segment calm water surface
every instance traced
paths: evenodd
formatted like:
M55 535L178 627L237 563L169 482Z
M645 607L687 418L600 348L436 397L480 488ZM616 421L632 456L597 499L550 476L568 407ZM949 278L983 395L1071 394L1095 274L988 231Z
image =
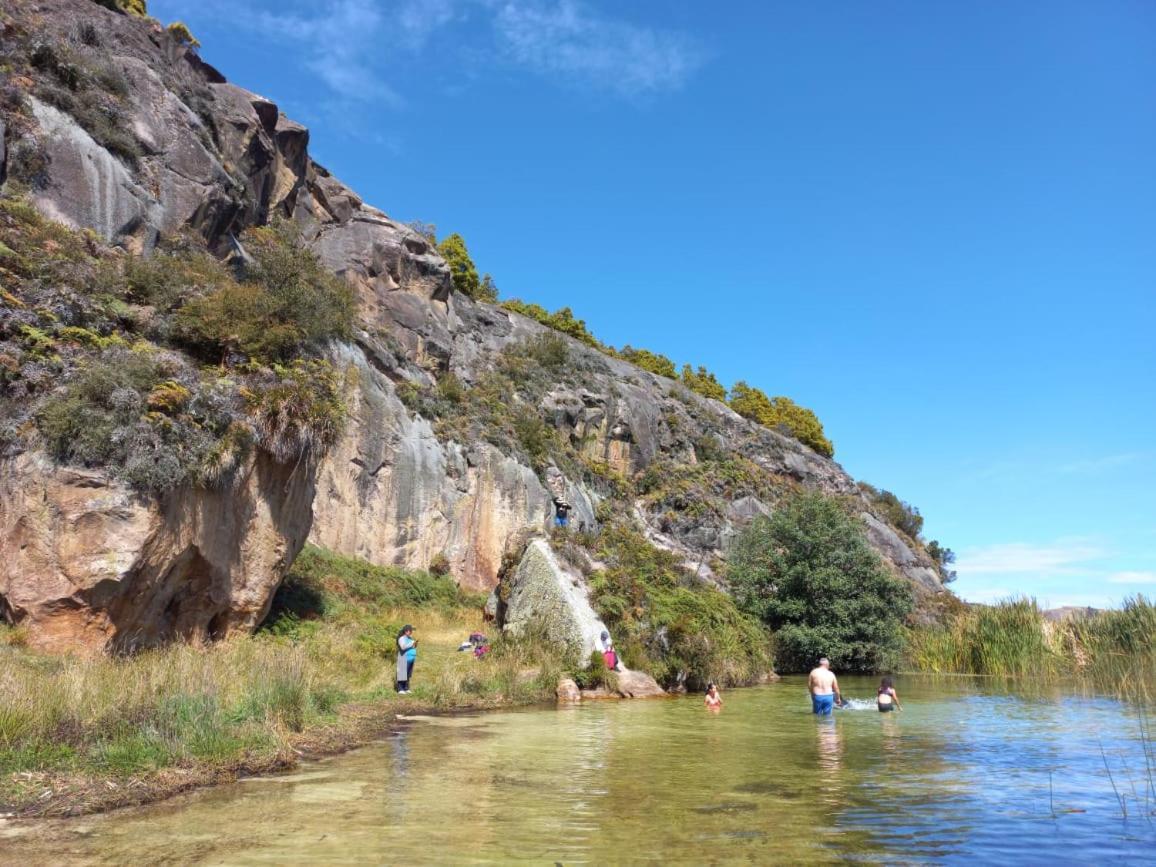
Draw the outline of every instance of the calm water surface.
M1136 710L1109 700L1065 695L1023 696L970 680L899 679L904 712L881 715L868 702L823 721L811 717L802 679L793 678L772 686L726 692L722 714L706 713L699 697L661 701L601 703L447 718L419 718L379 745L309 766L290 776L258 779L178 798L158 806L68 822L0 827L0 863L137 864L459 863L522 860L570 863L645 860L704 862L816 862L852 859L908 863L1152 863L1156 853L1156 801ZM875 681L844 679L850 696L873 697Z

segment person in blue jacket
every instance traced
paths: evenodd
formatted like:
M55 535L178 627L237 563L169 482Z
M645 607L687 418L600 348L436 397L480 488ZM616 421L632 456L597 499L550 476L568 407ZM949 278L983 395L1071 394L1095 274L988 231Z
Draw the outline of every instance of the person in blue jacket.
M403 627L396 640L397 648L396 670L397 690L398 694L406 694L410 692L409 685L416 657L416 639L412 638L414 627L408 624Z

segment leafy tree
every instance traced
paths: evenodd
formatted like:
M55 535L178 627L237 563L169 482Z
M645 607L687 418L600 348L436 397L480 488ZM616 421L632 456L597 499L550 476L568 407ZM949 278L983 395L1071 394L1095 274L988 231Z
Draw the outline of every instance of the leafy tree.
M482 276L477 300L493 303L497 303L499 294L498 289L491 275L487 273Z
M700 365L695 372L689 364L682 367L681 378L684 385L691 390L705 397L725 402L727 394L725 387L720 384L714 374Z
M464 240L461 235L454 233L442 240L438 245L438 250L451 268L454 289L472 298L478 298L481 291L481 284L475 264L469 254Z
M642 369L657 375L675 379L677 374L674 362L666 356L643 349L635 349L627 344L617 353L619 357L638 366Z
M902 648L902 623L914 604L910 587L889 573L879 557L865 540L861 525L834 500L812 492L793 499L769 518L756 519L738 539L728 572L731 588L740 607L759 618L775 631L776 667L783 671L806 671L824 654L836 669L859 672L883 671L894 665Z
M947 567L956 561L956 554L950 549L943 546L936 540L932 540L926 546L926 552L936 561L943 583L949 583L957 578L957 572Z
M739 380L732 388L729 406L741 415L771 429L780 429L825 457L831 457L835 454L833 444L825 435L821 423L813 411L794 403L791 399L781 396L770 398L762 391Z

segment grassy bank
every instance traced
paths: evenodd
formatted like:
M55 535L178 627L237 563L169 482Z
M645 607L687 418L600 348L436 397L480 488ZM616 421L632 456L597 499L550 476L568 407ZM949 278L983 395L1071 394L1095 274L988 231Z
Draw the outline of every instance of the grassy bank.
M481 629L480 600L459 590L448 578L398 569L383 569L307 548L279 593L267 624L257 635L203 647L177 645L124 658L50 657L25 650L20 631L0 627L0 810L30 815L70 814L151 800L194 786L292 765L303 754L328 752L363 742L385 731L396 713L495 706L550 698L564 666L540 642L494 640L491 656L480 661L455 649L470 631ZM394 693L393 639L402 623L414 623L420 643L411 696L399 697Z
M991 606L962 606L943 617L941 624L911 629L908 634L908 665L916 671L1057 679L1077 677L1100 689L1134 693L1156 682L1156 606L1141 595L1126 601L1120 609L1101 611L1090 615L1072 614L1059 621L1049 620L1033 599L1007 600Z

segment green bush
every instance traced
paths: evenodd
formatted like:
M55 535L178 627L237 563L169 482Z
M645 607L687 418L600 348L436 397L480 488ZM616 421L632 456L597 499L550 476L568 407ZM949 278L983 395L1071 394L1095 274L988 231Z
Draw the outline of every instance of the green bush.
M685 571L676 555L655 548L634 528L615 524L587 541L596 559L606 566L590 576L594 603L615 638L617 648L627 666L646 670L667 686L682 684L694 689L712 681L722 684L750 683L771 669L770 636L755 619L739 611L730 596L699 581Z
M142 18L147 16L147 0L93 0L99 5L114 11L133 16Z
M834 456L834 446L824 433L822 426L814 412L798 405L786 397L768 398L765 393L740 381L732 387L729 404L735 412L768 428L780 430L828 458Z
M272 225L248 230L242 238L254 262L247 270L245 283L227 282L185 306L178 314L179 333L188 347L204 352L207 346L220 356L236 351L257 360L285 361L326 340L347 338L352 330L355 312L354 292L347 282L327 272L314 253L303 247L292 223L280 219Z
M606 347L589 332L584 321L576 318L568 306L551 313L538 304L522 302L518 299L510 299L500 303L503 308L527 317L559 332L575 338L592 347L605 352Z
M257 380L241 390L255 428L257 443L282 463L307 455L318 458L333 445L341 434L346 416L346 407L344 402L345 376L326 361L316 359L298 360L287 366L277 365L259 374Z
M673 379L678 378L674 362L667 357L644 349L635 349L628 345L616 353L619 357L651 373Z
M508 347L505 351L505 355L532 360L538 368L550 371L559 371L569 363L569 351L566 341L557 333L545 332ZM527 371L518 371L524 375Z
M807 671L822 656L828 656L836 669L858 672L889 670L897 664L903 645L903 622L913 605L912 591L906 583L893 577L865 539L859 521L845 512L838 501L811 492L794 498L768 518L755 520L738 538L726 573L739 606L775 630L776 662L784 671Z
M695 372L690 365L684 365L681 374L681 379L684 385L692 391L708 398L725 402L727 394L725 387L720 384L714 374L700 365Z
M920 538L924 520L917 508L903 501L890 491L880 489L861 481L858 486L867 496L873 505L890 524L904 533L914 541ZM929 554L937 559L939 558L929 550ZM937 553L942 551L936 542Z
M459 587L449 575L392 567L376 566L365 561L342 556L312 545L306 545L278 589L263 628L284 631L289 623L336 617L345 609L361 610L368 606L373 610L429 608L449 613L462 608L480 606L483 600Z
M481 291L481 284L475 264L470 256L464 240L461 235L455 233L448 236L439 243L437 248L451 269L453 285L455 290L472 298L479 298Z
M180 44L195 48L200 46L199 40L197 40L185 23L180 21L176 21L169 24L166 29L170 36Z

